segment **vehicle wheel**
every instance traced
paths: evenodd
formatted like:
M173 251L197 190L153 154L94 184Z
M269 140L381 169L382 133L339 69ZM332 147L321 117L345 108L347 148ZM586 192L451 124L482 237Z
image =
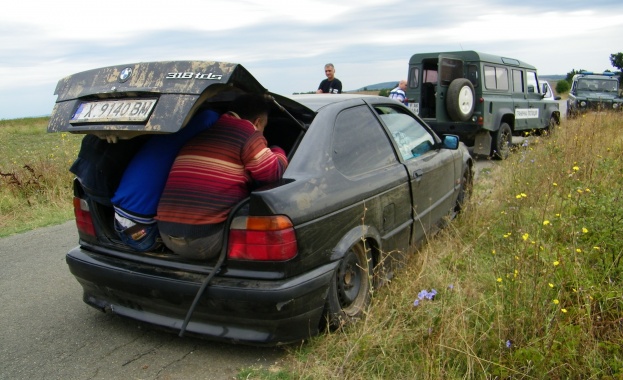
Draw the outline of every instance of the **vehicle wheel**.
M461 184L454 209L452 215L454 219L458 214L464 210L464 206L470 197L473 185L473 175L471 167L467 167L464 172L461 180Z
M501 160L505 160L509 155L512 142L512 132L510 127L507 123L503 122L498 130L494 135L492 150L492 156Z
M366 248L363 242L359 242L352 246L345 255L336 269L332 280L330 286L325 308L326 318L329 327L332 329L338 328L346 325L353 321L362 317L370 301L373 273L373 265L369 249Z
M473 85L470 80L463 78L457 78L451 82L447 92L446 101L446 107L448 114L453 121L467 121L473 114L475 107L475 93Z
M553 133L555 133L556 127L559 124L558 121L554 115L552 114L550 117L549 121L549 125L545 129L548 135L550 135Z

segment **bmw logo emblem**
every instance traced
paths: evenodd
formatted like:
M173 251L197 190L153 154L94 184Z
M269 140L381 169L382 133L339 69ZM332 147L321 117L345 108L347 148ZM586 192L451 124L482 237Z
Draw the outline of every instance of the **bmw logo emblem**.
M132 68L128 67L127 67L123 69L119 75L118 81L122 83L126 81L131 77L132 73Z

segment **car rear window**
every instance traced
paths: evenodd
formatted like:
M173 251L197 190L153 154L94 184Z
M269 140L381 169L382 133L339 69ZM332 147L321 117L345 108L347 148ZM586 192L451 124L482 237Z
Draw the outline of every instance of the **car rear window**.
M333 158L336 168L346 176L357 176L386 166L398 162L390 142L381 125L367 106L359 106L344 110L337 116L334 133L333 144Z

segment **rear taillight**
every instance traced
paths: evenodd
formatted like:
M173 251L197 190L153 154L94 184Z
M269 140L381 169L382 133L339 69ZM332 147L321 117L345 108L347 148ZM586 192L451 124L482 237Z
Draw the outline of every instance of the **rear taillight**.
M284 216L271 216L269 217L238 217L233 220L229 231L228 254L228 259L247 260L270 261L283 261L291 259L297 255L297 244L294 229L291 220Z
M75 218L78 230L80 234L85 234L94 237L96 236L95 229L93 223L92 217L90 211L87 201L78 197L74 197L73 201Z

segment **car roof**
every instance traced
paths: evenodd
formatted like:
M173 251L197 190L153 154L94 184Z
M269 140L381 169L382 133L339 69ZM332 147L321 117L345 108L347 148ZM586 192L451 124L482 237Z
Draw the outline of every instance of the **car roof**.
M316 112L324 106L354 99L367 99L371 100L376 98L380 98L379 96L362 94L348 93L350 94L300 94L287 96L292 100L295 101Z

